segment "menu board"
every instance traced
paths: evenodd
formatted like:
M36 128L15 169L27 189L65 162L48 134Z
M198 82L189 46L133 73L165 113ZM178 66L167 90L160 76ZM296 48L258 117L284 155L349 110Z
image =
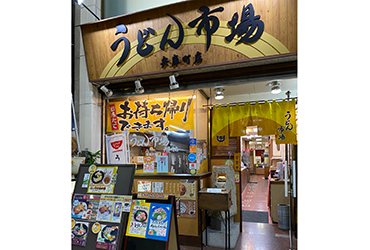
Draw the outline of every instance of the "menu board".
M115 222L118 223L121 221L121 216L124 205L124 201L127 200L128 197L117 195L101 195L97 213L97 217L96 220L101 221Z
M87 192L88 193L100 193L111 194L114 192L114 188L116 183L117 173L117 167L96 167L95 165L91 165L89 168L89 172L91 173L88 187Z
M195 219L196 217L196 201L194 200L181 200L177 201L178 207L177 211L178 211L181 218L190 218Z
M154 156L144 156L143 172L146 173L154 173Z
M72 221L72 232L71 237L72 241L72 245L83 246L83 247L86 246L87 237L89 228L89 224L86 222L77 222L73 220Z
M123 241L131 205L132 198L131 193L135 170L135 164L100 164L96 165L85 164L81 164L79 170L76 180L76 183L71 201L71 217L72 222L71 235L72 250L78 250L82 249L89 250L99 249L112 250L123 249Z
M151 203L149 215L149 221L146 234L146 238L158 240L167 241L168 239L170 222L171 218L172 204Z
M117 226L101 224L101 229L98 234L95 247L98 249L113 250L117 249L116 248L117 240L118 239L119 227Z
M126 235L140 238L144 238L164 241L168 240L169 229L170 225L172 206L171 204L153 203L148 203L143 200L132 200L132 208L130 213L130 217L127 232L126 230Z
M146 203L145 200L133 200L129 217L128 226L126 233L127 236L131 236L145 238L148 221L148 217L149 213L150 203Z
M77 219L81 219L91 221L95 221L97 216L98 208L100 200L100 195L75 194L73 198L72 206L71 217Z
M157 156L157 173L168 173L168 156Z
M180 195L179 193L180 199L195 200L196 198L196 180L181 180L179 190L180 188Z

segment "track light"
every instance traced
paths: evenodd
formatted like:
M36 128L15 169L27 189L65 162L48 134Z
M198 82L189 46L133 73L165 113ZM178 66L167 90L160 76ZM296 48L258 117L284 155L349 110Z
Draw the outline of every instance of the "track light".
M104 93L107 97L111 97L113 95L113 91L108 89L109 88L105 87L105 85L104 85L100 87L100 90L104 92Z
M278 81L273 81L269 83L268 82L267 86L271 87L271 93L273 94L277 94L281 92L281 86L280 88L281 83Z
M216 88L215 91L215 99L218 100L222 100L224 98L224 94L223 93L224 89L220 88Z
M178 73L174 73L174 74L169 76L170 81L170 85L169 86L171 90L179 88L179 86L178 82L177 82L175 77L179 75Z
M138 78L135 82L135 87L136 87L135 89L135 93L138 94L142 94L144 93L144 89L141 85L141 82L139 82L143 79L142 78Z

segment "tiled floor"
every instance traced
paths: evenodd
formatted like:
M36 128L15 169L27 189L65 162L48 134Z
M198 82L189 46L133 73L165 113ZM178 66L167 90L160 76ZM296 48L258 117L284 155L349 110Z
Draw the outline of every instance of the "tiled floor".
M265 176L261 175L251 175L250 177L250 181L247 185L242 194L242 210L260 211L264 211L270 213L268 205L268 180L263 178ZM272 222L269 213L269 223L272 224Z
M290 245L289 238L289 231L279 229L277 223L272 223L270 217L269 223L260 223L244 222L242 223L243 231L240 235L236 245L234 249L241 250L289 250ZM242 193L243 210L264 211L269 211L267 204L268 200L268 180L264 180L263 175L251 175L250 182ZM180 250L199 250L201 247L180 246ZM221 250L225 248L208 247L204 247L203 250ZM297 240L293 237L293 249L297 249Z

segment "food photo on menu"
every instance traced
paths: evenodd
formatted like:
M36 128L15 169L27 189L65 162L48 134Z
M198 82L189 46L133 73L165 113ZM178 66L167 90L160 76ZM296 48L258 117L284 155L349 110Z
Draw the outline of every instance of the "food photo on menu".
M71 233L72 244L75 245L82 246L86 246L87 235L88 233L89 228L89 224L84 222L76 222L74 226L72 228L72 235Z
M99 232L97 238L95 247L98 249L114 250L117 248L116 247L118 236L119 227L117 226L108 225L102 224L101 227L102 228Z
M100 200L100 196L98 195L93 195L75 194L73 198L72 206L71 217L77 219L83 219L91 221L95 220L97 216L97 210Z
M133 200L128 223L128 230L126 231L126 235L129 236L145 238L147 228L148 220L149 215L150 203L145 203L145 201L143 200Z
M117 168L118 167L97 167L95 171L91 174L90 180L87 193L113 193L113 189L114 187L115 181L112 180L116 178Z
M149 217L147 232L146 238L159 240L166 241L168 240L168 234L170 225L171 213L172 206L171 204L167 204L151 203Z
M97 215L97 220L104 221L111 221L112 214L113 210L113 201L109 200L100 200L99 207Z

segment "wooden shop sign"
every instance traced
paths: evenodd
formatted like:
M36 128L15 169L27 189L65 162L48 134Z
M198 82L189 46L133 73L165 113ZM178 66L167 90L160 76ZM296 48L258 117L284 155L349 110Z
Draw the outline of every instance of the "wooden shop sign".
M266 0L263 4L256 0L246 1L239 0L226 2L218 0L219 1L187 1L136 13L87 24L81 26L90 82L142 74L159 73L165 70L182 69L200 66L209 66L220 63L230 63L238 61L297 52L297 4L295 0L281 0L278 4L271 0Z

